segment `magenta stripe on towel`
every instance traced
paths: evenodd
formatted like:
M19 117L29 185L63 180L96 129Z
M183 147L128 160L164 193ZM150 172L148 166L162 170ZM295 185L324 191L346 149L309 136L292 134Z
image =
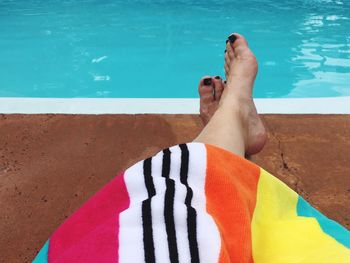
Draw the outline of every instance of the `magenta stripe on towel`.
M118 255L119 241L118 237L119 229L119 213L129 207L130 201L124 179L124 174L120 174L111 181L60 226L50 239L49 258L49 262L73 262L78 263L82 262L86 263L91 262L118 262Z

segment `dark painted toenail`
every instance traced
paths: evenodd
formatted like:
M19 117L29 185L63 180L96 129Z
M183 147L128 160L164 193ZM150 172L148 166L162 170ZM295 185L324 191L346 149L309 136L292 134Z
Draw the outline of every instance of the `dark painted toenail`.
M211 85L212 83L212 79L210 78L205 78L203 81L204 85Z
M228 51L225 49L224 53L226 53Z
M226 41L226 45L229 41L229 40L228 38Z
M224 83L225 85L227 81L225 79Z
M229 40L231 44L233 44L237 38L236 36L232 34L232 35L229 36L228 39Z
M221 79L221 77L219 76L215 76L215 79Z

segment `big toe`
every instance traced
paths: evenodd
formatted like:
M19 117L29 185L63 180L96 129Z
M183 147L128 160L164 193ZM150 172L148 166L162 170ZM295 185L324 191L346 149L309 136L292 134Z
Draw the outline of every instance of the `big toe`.
M248 43L244 36L241 35L237 33L232 33L228 38L227 45L231 46L233 49L237 47L248 47Z
M225 58L225 65L226 79L230 80L235 77L245 79L254 80L257 73L258 68L258 64L255 56L251 50L249 49L247 40L241 34L234 33L229 36L226 46L227 51L227 55L230 59Z
M200 99L201 103L205 103L204 104L213 102L214 100L214 89L213 85L214 83L212 78L208 76L201 78L198 88L198 90L200 97Z
M233 51L229 53L235 58L238 59L242 58L243 59L254 59L255 61L255 57L253 53L249 48L248 43L244 36L241 35L237 33L234 33L229 36L229 41L227 44L231 50L229 51Z

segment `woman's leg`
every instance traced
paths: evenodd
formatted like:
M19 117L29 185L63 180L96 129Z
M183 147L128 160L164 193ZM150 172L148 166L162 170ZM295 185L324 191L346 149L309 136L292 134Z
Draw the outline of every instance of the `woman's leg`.
M202 81L199 88L201 96L201 115L205 115L203 119L208 121L206 126L194 141L215 145L232 152L240 156L250 155L259 152L264 146L267 138L264 126L256 110L252 97L252 91L258 67L256 58L248 46L248 44L244 37L238 34L232 34L226 45L225 64L225 69L227 82L224 88L219 88L221 100L215 106L207 107L208 103L213 104L212 100L216 101L215 92L209 94L207 85L203 87ZM203 112L202 108L207 108L208 110ZM211 85L216 87L221 85Z

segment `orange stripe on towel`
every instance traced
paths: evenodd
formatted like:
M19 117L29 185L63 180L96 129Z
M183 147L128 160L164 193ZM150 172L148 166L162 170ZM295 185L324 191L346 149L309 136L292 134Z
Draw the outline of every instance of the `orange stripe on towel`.
M221 237L221 249L219 262L253 262L252 253L251 223L256 201L256 194L260 171L259 167L248 161L225 150L210 145L206 145L207 151L207 162L206 183L205 187L208 213L213 217L219 229Z

